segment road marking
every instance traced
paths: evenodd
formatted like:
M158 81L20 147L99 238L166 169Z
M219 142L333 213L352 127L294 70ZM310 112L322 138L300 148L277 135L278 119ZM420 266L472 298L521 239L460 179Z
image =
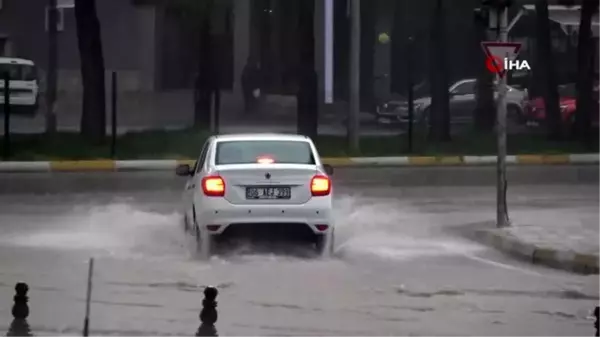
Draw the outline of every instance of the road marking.
M542 277L546 277L546 276L540 273L528 270L518 267L503 263L471 255L465 254L462 255L466 257L473 260L486 264L505 269L517 271L521 272L525 274Z

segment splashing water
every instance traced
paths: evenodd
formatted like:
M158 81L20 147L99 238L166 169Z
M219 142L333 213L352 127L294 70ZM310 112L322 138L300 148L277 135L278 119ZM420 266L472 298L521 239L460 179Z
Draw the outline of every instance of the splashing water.
M143 210L123 200L106 206L78 207L68 214L46 222L37 227L35 231L27 233L20 232L2 239L2 243L17 246L58 250L84 250L96 254L104 254L115 257L164 258L187 259L194 254L193 238L184 236L181 216L176 213L160 213ZM402 259L444 254L465 254L481 247L451 240L441 235L439 221L430 215L421 213L409 204L395 199L369 198L358 196L345 195L336 199L334 205L334 217L336 224L335 255L352 258L366 255L389 259ZM259 253L246 244L223 256L211 260L217 262L243 256L246 259L257 259L268 260L285 258L277 252Z
M10 241L13 245L37 248L46 248L64 250L82 250L99 251L112 255L126 254L130 255L154 253L160 255L166 255L174 253L180 253L184 243L181 232L177 226L182 223L179 214L161 214L139 210L127 204L119 203L85 209L81 207L76 207L71 214L51 220L43 224L43 229L36 232L13 236Z
M396 200L343 197L338 200L336 219L336 253L351 257L365 254L390 259L404 259L424 256L465 254L482 249L479 245L456 241L441 234L440 220L430 215L420 212L409 204Z

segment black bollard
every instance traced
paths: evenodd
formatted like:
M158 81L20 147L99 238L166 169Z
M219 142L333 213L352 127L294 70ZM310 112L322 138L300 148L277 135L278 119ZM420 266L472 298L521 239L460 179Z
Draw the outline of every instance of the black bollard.
M201 324L197 331L196 336L218 336L218 335L215 325L217 321L218 317L217 309L216 311L217 303L216 298L218 294L218 290L215 287L209 286L205 288L204 293L203 308L199 316L201 321Z
M14 304L12 310L13 320L7 333L7 336L32 336L30 327L27 321L27 317L29 316L28 297L27 294L29 289L27 284L21 282L16 284L15 288L16 294L14 297Z
M29 289L27 284L21 282L16 284L15 288L16 294L14 297L14 304L12 310L12 314L15 319L26 319L29 315L28 298L27 294Z
M217 304L216 298L218 294L218 290L215 287L209 286L205 288L204 295L205 297L203 301L203 308L200 314L200 319L202 323L212 324L216 323L218 318L218 314L216 310Z
M596 331L595 336L600 336L599 331L599 310L600 310L598 306L596 306L594 310L594 314L595 322L594 324L595 328Z

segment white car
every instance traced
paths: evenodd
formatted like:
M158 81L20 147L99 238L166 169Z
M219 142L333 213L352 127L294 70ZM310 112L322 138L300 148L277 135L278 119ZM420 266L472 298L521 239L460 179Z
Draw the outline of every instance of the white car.
M210 255L220 238L238 234L252 234L256 235L287 234L299 239L309 239L319 254L330 254L333 246L334 226L332 214L332 201L333 189L330 177L333 173L332 167L322 163L314 143L307 137L296 134L251 134L223 135L210 137L206 142L194 166L182 165L177 167L177 175L188 177L183 197L184 209L184 224L187 231L195 234L198 247L205 254Z
M0 57L0 104L3 110L4 100L4 73L9 73L10 104L11 112L17 114L21 113L30 114L36 114L38 107L39 86L36 67L33 61L25 59L17 58Z
M449 88L449 102L450 122L453 124L469 124L473 122L473 118L477 103L476 97L477 83L477 79L463 79L452 84ZM377 107L377 111L378 121L382 124L407 124L409 121L408 104L405 100L392 100ZM511 86L507 86L507 116L518 121L523 119L525 106L528 98L528 94L527 90L520 90ZM413 102L414 106L414 121L424 121L428 118L432 100L429 91L428 84L422 83L414 92L415 98ZM494 93L495 100L498 98L498 92L495 88ZM494 86L496 89L497 82Z

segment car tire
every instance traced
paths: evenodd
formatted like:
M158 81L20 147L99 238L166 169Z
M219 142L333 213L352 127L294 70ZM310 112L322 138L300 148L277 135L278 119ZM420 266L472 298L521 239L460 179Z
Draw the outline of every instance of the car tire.
M316 250L319 255L319 256L324 257L330 256L333 254L334 248L334 237L335 239L334 231L332 231L329 235L325 234L326 235L319 235L316 237L315 244Z
M525 118L524 117L521 109L514 105L508 105L507 108L507 116L515 122L521 124L525 122Z
M185 233L187 234L189 230L188 219L187 221L187 216L188 215L184 214L182 219L184 232Z
M203 236L203 233L198 225L195 225L195 231L194 229L195 234L196 248L197 251L200 255L201 259L210 259L215 249L215 244L216 244L215 240L212 236L207 234Z
M421 125L425 128L427 128L429 125L430 111L430 107L426 107L422 112L419 120Z
M568 137L572 139L576 137L577 133L576 118L576 114L575 112L567 119L567 123Z
M196 250L200 255L201 259L209 259L212 253L213 245L213 238L209 235L205 238L202 234L200 227L197 222L196 213L194 208L193 210L193 233L195 237L196 246Z

